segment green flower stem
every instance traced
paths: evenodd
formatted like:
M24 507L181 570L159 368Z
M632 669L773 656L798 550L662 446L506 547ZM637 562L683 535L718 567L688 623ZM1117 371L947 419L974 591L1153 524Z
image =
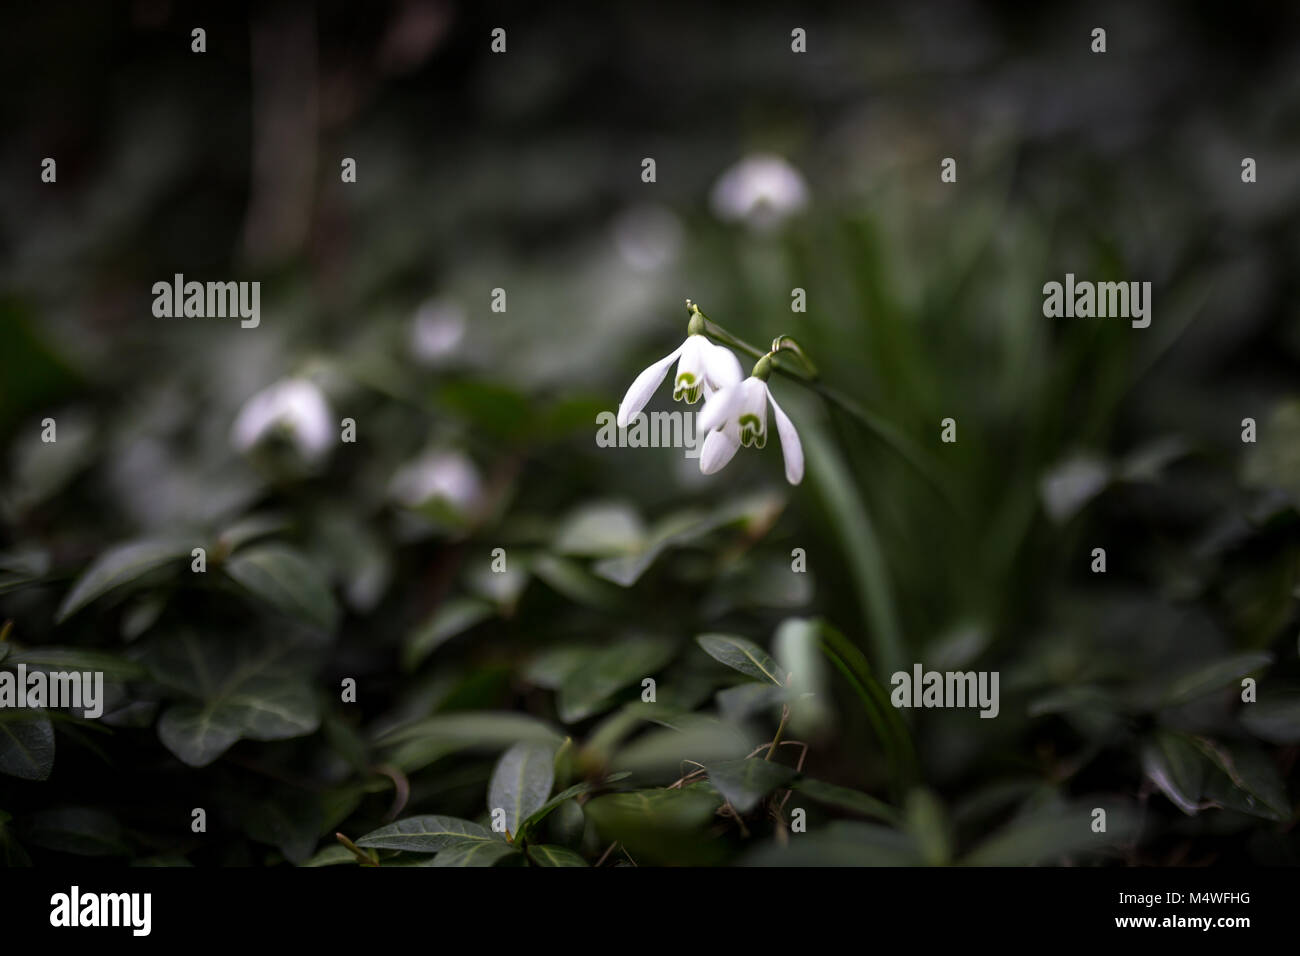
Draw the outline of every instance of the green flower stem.
M708 318L696 305L687 300L693 322L697 317L703 320L703 332L712 339L757 359L771 354L771 369L803 385L848 416L891 448L920 474L954 511L958 510L956 495L949 486L943 471L914 443L891 424L863 408L851 398L819 381L816 368L801 347L789 336L780 336L773 343L774 351L770 353L739 338ZM797 356L800 363L790 360L789 355Z

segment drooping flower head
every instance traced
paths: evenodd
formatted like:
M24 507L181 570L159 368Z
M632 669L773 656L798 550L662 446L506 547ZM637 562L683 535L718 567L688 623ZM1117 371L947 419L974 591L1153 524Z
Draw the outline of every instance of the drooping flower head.
M710 342L703 332L703 320L696 309L692 314L687 339L675 350L642 371L632 383L620 404L617 420L618 427L627 427L633 417L641 411L662 382L674 360L678 362L673 387L673 400L693 404L741 381L742 373L739 362L729 349Z
M725 467L741 446L763 448L767 439L767 405L771 405L781 443L787 481L793 485L799 484L803 478L804 458L801 443L794 425L775 400L768 385L771 361L770 353L759 360L749 378L719 391L708 400L698 419L698 429L706 434L700 454L700 467L703 474L713 474Z

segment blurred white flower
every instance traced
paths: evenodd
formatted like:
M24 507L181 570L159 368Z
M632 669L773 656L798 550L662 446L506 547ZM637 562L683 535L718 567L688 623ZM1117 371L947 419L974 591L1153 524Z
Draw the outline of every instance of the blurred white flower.
M742 221L759 230L770 229L806 207L809 201L809 189L802 174L781 157L770 154L757 154L744 159L726 171L715 184L710 198L715 214L726 221Z
M476 508L482 496L482 483L477 469L468 457L458 451L431 451L400 467L390 482L389 491L392 498L406 507L417 508L435 500L443 501L459 513L470 512Z
M332 412L321 389L309 380L303 378L285 379L266 388L248 400L238 414L232 427L231 440L238 451L247 452L274 434L287 438L306 462L314 465L327 456L336 439Z
M466 327L465 311L458 304L444 300L430 300L421 305L411 323L410 336L410 345L416 359L423 364L435 364L453 353L463 340Z
M671 353L643 370L632 383L619 407L617 422L619 427L626 427L630 421L647 403L661 383L674 359L680 358L674 383L674 400L685 400L689 405L723 388L740 382L742 374L739 362L730 350L709 341L704 334L689 334L685 342Z
M771 404L781 442L787 481L794 486L801 482L804 469L804 458L800 439L794 425L775 400L766 381L755 375L737 384L723 389L708 400L698 419L697 430L705 435L700 455L700 469L703 474L712 474L722 469L733 457L741 445L764 448L767 437L767 404Z
M615 244L620 256L629 267L638 272L656 272L677 259L682 242L683 229L676 216L662 205L644 204L631 207L620 215L614 225Z

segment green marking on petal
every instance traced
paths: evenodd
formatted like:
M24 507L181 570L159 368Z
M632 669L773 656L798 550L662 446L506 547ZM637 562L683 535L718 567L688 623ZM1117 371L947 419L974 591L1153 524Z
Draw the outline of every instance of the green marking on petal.
M683 400L692 404L698 401L702 393L703 382L698 382L692 372L683 372L678 375L674 387L674 400L679 401Z

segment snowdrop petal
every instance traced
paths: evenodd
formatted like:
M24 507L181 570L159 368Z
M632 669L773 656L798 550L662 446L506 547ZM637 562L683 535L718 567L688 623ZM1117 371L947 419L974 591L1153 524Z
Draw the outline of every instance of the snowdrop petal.
M696 424L699 432L708 433L719 427L731 417L732 410L742 396L742 386L738 384L721 389L707 400L703 409L699 414Z
M703 335L689 335L682 348L673 387L673 397L675 401L684 400L689 404L697 402L701 397L706 381L706 366L708 352L712 346Z
M741 366L737 358L731 350L710 342L706 355L706 376L708 385L717 390L739 383L743 377Z
M740 384L741 398L731 412L739 426L739 437L745 446L765 447L766 441L767 400L769 393L767 383L752 376Z
M795 486L801 482L804 470L804 457L801 442L794 425L777 403L770 390L768 390L768 398L772 407L778 433L780 437L787 481Z
M740 441L735 428L730 426L725 428L708 432L702 446L700 456L700 469L703 474L710 475L722 469L733 458L740 446Z
M632 383L619 407L617 422L619 427L627 427L630 419L641 411L661 383L673 361L683 352L686 342L674 351L642 371Z

